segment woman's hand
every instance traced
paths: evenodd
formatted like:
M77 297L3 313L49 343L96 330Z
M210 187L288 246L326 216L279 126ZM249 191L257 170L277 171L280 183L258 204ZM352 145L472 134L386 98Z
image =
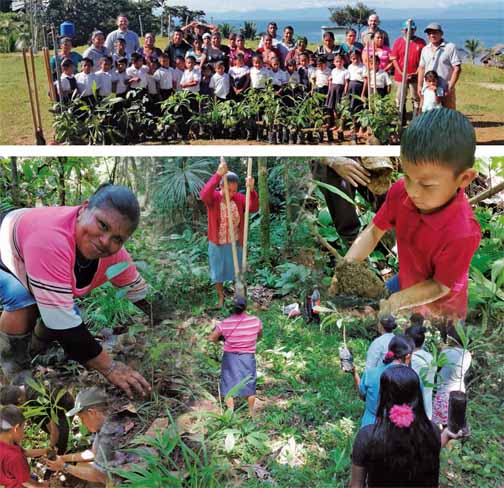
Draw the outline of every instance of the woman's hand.
M218 175L222 177L228 172L228 167L226 162L224 161L222 161L219 165L217 171Z
M255 180L253 177L248 177L246 180L246 184L247 188L248 188L252 191L254 190Z
M116 366L106 377L108 381L123 390L131 400L133 397L133 392L132 388L134 389L144 397L151 391L151 386L140 373L121 362L116 362Z
M55 460L48 460L47 459L46 464L49 469L54 472L62 471L64 469L64 465L65 463L62 456L57 456Z
M331 161L330 167L341 177L355 187L360 185L367 186L370 182L370 173L358 162L353 159L341 157L338 157Z

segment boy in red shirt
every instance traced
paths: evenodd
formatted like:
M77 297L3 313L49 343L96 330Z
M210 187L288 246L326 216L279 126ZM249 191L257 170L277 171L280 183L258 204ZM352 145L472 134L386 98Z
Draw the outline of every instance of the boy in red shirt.
M17 407L13 405L9 405L2 408L0 412L0 486L7 488L41 488L48 487L49 483L39 483L31 479L29 466L26 457L37 457L47 455L47 449L43 449L23 450L18 444L24 439L24 418L21 410Z
M380 304L380 313L393 313L399 310L415 308L420 314L457 320L465 318L467 311L467 297L469 265L481 239L481 231L464 192L476 175L474 168L475 132L469 120L459 112L444 108L427 112L416 118L404 133L401 140L401 158L404 177L391 186L384 203L369 226L359 235L345 257L346 261L362 261L368 257L387 230L395 228L398 249L399 273L386 284L391 296Z

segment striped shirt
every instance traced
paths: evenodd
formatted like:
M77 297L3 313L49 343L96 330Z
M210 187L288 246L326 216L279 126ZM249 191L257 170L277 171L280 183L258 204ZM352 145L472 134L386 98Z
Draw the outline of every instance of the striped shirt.
M217 324L216 329L225 339L224 346L224 352L247 353L255 353L257 338L262 328L262 321L257 317L245 314L233 315Z
M99 260L97 270L90 284L83 288L77 289L74 271L76 254L75 226L79 207L48 207L19 209L7 214L3 220L0 229L0 260L34 297L45 325L51 329L63 330L79 326L83 322L73 299L84 296L107 281L106 271L110 266L120 262L128 261L132 265L111 280L113 286L128 289L126 296L132 303L145 298L147 291L147 284L139 274L127 251L123 247L116 254Z

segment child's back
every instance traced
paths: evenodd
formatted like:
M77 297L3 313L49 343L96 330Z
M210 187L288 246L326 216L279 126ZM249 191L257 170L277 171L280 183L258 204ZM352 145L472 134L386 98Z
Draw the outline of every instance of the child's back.
M224 352L245 353L255 353L257 338L262 328L261 320L257 317L243 313L241 314L234 314L222 321L217 325L216 329L224 338Z

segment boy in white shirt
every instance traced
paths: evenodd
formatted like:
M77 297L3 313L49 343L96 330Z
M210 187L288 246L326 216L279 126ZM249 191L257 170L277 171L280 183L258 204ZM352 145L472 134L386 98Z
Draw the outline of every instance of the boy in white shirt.
M111 71L112 65L112 59L109 55L100 59L100 70L96 72L97 82L100 97L106 97L112 94L113 90L113 83L114 79L113 75Z
M113 92L118 96L123 97L126 93L128 89L128 76L126 72L128 62L126 57L122 58L119 58L116 63L116 69L113 75Z
M209 86L212 94L218 98L225 101L228 97L230 90L230 77L228 73L225 73L225 66L223 61L218 61L215 66L216 71L211 78Z
M327 66L327 59L323 56L317 57L317 67L314 72L312 76L312 80L313 90L318 93L325 95L327 95L328 91L329 83L329 79L331 75L331 70Z
M59 92L59 88L57 80L54 82L60 101L64 102L68 102L72 97L73 93L77 90L77 82L74 75L74 66L72 60L67 58L62 61L61 65L61 69L62 73L60 78L61 86L61 95Z
M249 87L250 83L250 68L244 64L244 57L242 53L238 53L235 58L234 66L229 69L229 74L231 79L234 96L235 99L239 99L244 91Z
M370 68L369 73L366 66L364 72L364 77L367 77L370 88L372 93L374 87L375 79L376 77L376 91L379 96L384 96L390 93L392 82L387 72L380 68L375 72L375 67L379 66L380 60L379 56L375 56L375 58L370 58Z
M326 106L331 112L331 122L333 126L339 120L337 135L338 139L340 142L344 140L343 123L338 112L338 107L344 97L348 93L350 73L344 66L344 59L342 55L339 54L334 57L334 67L331 72L331 75L329 79L329 86L328 95L326 101Z
M144 60L142 56L138 53L133 53L131 57L131 66L127 68L126 72L128 77L128 81L130 88L135 89L147 89L147 80L148 68L144 64Z
M93 71L93 61L89 58L83 58L81 62L81 71L75 77L77 84L77 88L79 93L82 98L91 103L94 99L94 93L98 88L97 79L96 75Z
M250 70L250 84L251 88L257 90L264 89L266 86L266 84L270 78L270 72L267 68L263 67L263 61L262 56L258 55L254 55L252 59L252 67Z
M271 68L269 74L272 80L273 85L277 91L277 94L280 94L282 88L288 81L288 76L286 72L280 68L280 62L279 58L275 57L271 59L270 64Z
M304 54L299 55L299 63L298 70L299 82L307 91L311 91L311 81L313 78L315 70L309 63L309 57L306 53L302 53Z
M170 67L170 59L168 53L162 53L159 57L160 66L154 74L154 78L158 85L161 100L165 100L173 93L174 83L174 69Z
M181 90L180 83L185 70L185 58L182 56L176 56L175 61L175 68L173 74L173 80L174 90Z
M188 56L185 60L185 64L186 68L184 72L180 81L180 85L181 89L187 90L194 93L198 93L200 88L201 73L199 68L196 65L196 60L194 56Z
M112 53L113 65L116 66L119 59L124 58L125 58L129 61L129 57L127 53L126 52L126 42L124 38L117 38L114 43L114 52Z

